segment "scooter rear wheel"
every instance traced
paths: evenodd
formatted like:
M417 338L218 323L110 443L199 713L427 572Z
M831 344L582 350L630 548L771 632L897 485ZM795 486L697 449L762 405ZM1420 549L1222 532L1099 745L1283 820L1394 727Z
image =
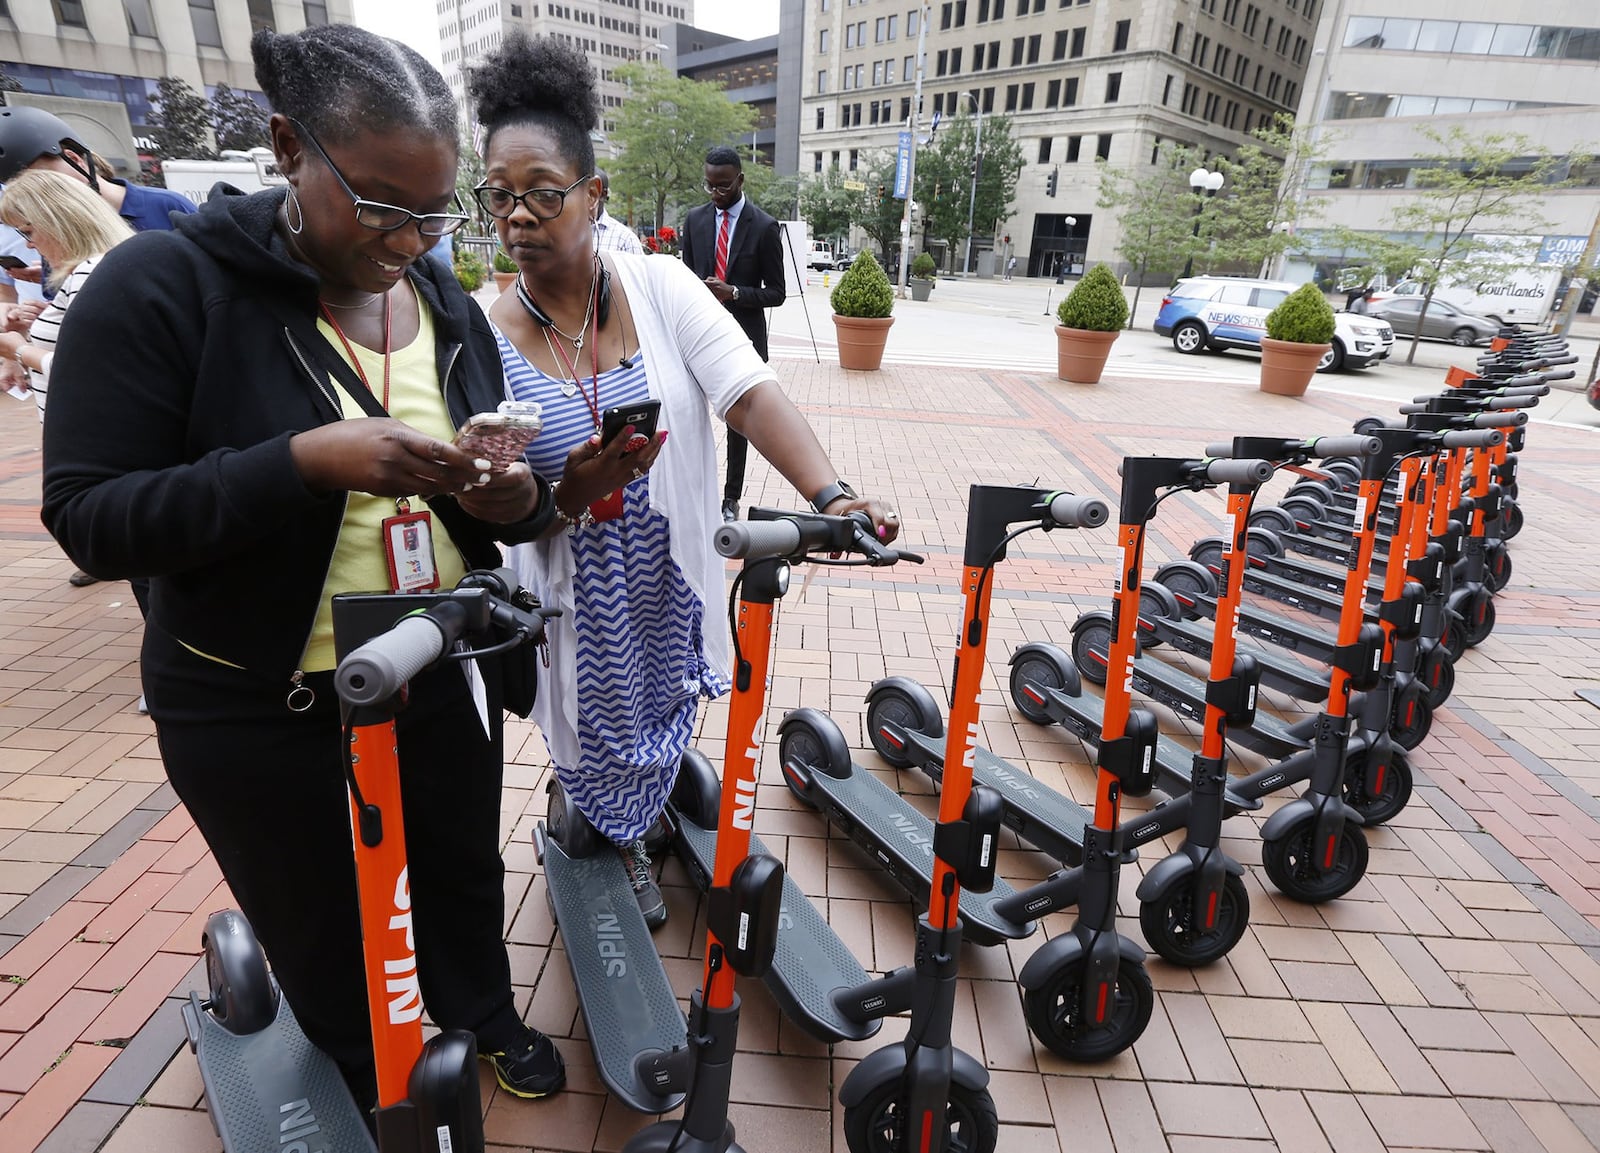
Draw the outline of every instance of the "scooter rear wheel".
M1520 533L1524 526L1524 515L1519 504L1513 502L1507 504L1504 513L1505 523L1501 533L1501 540L1510 540Z
M847 1145L851 1153L897 1153L911 1147L911 1133L904 1114L903 1087L900 1077L896 1076L870 1089L859 1104L845 1109L844 1123ZM947 1147L953 1153L992 1153L998 1142L997 1109L988 1090L973 1091L951 1083L946 1110L946 1121L949 1133Z
M1175 620L1181 619L1182 609L1175 595L1163 585L1152 580L1141 584L1139 592L1139 612L1143 618ZM1145 648L1157 647L1164 642L1152 632L1141 629L1139 633L1139 644Z
M1351 754L1347 761L1343 794L1346 802L1360 814L1365 824L1370 826L1383 824L1397 816L1408 803L1413 791L1413 772L1408 759L1401 750L1393 749L1382 779L1382 784L1377 794L1369 793L1366 783L1365 752Z
M1299 520L1310 522L1319 522L1327 519L1327 509L1324 504L1314 499L1302 495L1300 496L1287 496L1278 503L1278 508Z
M910 768L913 762L905 755L904 749L893 742L883 730L885 722L891 722L903 729L936 736L943 728L942 719L936 712L929 716L925 701L918 700L911 694L893 684L872 690L867 703L866 722L869 740L873 748L888 764L897 769Z
M1259 527L1281 532L1294 532L1298 530L1298 523L1292 513L1276 506L1266 506L1252 511L1248 522L1251 527Z
M213 914L208 920L202 938L209 990L208 1010L223 1027L233 1034L242 1036L260 1032L276 1019L277 1003L264 954L248 921L239 911L228 909Z
M1098 686L1103 686L1106 682L1112 635L1109 618L1102 614L1096 614L1092 618L1080 621L1072 631L1072 653L1074 664L1083 678Z
M1242 880L1231 873L1226 875L1213 929L1198 928L1194 901L1196 876L1192 873L1173 884L1156 900L1140 903L1140 924L1147 942L1152 950L1172 964L1192 968L1210 964L1226 955L1241 938L1248 923L1249 911L1248 893Z
M1436 645L1427 650L1418 673L1420 682L1424 687L1425 698L1431 707L1438 708L1447 701L1452 692L1455 678L1454 662L1442 645Z
M1458 662L1466 649L1465 632L1459 615L1447 609L1439 643L1453 662Z
M1215 597L1217 593L1217 584L1215 575L1202 565L1188 560L1166 562L1157 569L1152 579L1180 598ZM1195 619L1199 614L1193 611L1185 611L1185 619Z
M818 807L809 786L801 786L787 768L791 761L796 762L811 773L821 773L840 778L849 776L852 770L848 747L836 726L828 731L807 721L791 717L780 729L779 755L784 782L794 796L809 808Z
M1040 988L1025 992L1025 1016L1031 1032L1048 1048L1062 1058L1079 1063L1097 1063L1110 1059L1136 1042L1147 1026L1153 1010L1154 990L1144 964L1124 958L1119 960L1113 1010L1104 1025L1094 1029L1080 1023L1082 965L1075 964L1051 975Z
M688 748L683 754L678 775L671 793L671 802L680 815L702 828L715 828L719 821L721 801L721 786L715 770L707 758L696 749Z
M1468 647L1475 647L1487 639L1494 628L1496 613L1493 597L1485 587L1464 606L1462 633L1463 643Z
M1412 682L1395 698L1389 730L1391 737L1403 749L1408 751L1417 749L1431 730L1434 710L1428 699L1427 691L1420 682Z
M1319 904L1343 896L1361 880L1367 868L1369 853L1367 840L1360 827L1349 823L1344 825L1330 869L1320 869L1315 866L1312 842L1315 824L1315 815L1308 813L1281 837L1263 842L1262 861L1268 877L1281 892L1295 900L1310 904Z
M1024 690L1030 684L1043 688L1055 689L1073 695L1081 691L1081 684L1076 667L1061 660L1057 652L1048 649L1044 651L1031 650L1012 663L1009 684L1013 704L1026 719L1036 724L1045 725L1053 723L1053 719L1045 708L1032 699Z
M1512 559L1503 541L1497 541L1487 549L1484 579L1486 587L1492 592L1498 592L1509 583L1513 568Z
M592 856L608 843L582 813L561 786L558 780L552 777L548 789L547 821L549 833L569 858L582 859Z

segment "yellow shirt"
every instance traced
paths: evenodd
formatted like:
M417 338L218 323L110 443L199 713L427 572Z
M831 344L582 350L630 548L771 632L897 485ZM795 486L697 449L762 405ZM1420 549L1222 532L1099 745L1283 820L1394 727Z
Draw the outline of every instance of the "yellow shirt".
M382 539L382 521L397 514L396 499L351 491L319 604L319 612L300 668L308 672L332 670L336 665L331 610L331 597L338 592L388 591L391 587L387 558ZM439 384L435 356L434 326L429 308L418 298L419 332L409 345L390 354L390 415L423 433L447 442L453 439L454 431ZM464 560L438 516L430 516L436 566L441 588L453 588L467 572ZM381 402L384 371L384 355L351 342L362 372ZM364 410L335 378L329 380L346 419L368 419ZM324 318L318 328L336 351L349 362L344 344ZM429 512L421 498L411 497L411 512Z

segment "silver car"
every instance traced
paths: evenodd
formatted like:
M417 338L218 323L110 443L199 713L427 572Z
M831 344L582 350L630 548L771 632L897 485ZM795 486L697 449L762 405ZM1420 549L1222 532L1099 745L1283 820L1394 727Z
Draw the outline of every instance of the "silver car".
M1460 346L1470 346L1486 342L1499 333L1501 325L1489 318L1466 312L1447 302L1436 298L1430 302L1423 324L1422 337L1448 340ZM1398 334L1413 335L1417 329L1417 319L1422 309L1422 298L1417 296L1394 296L1374 302L1368 306L1368 313L1387 321Z

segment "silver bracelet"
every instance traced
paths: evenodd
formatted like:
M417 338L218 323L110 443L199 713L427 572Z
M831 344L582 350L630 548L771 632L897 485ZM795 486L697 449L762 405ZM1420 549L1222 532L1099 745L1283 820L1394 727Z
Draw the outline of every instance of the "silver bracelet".
M575 516L566 513L560 506L557 499L557 495L562 482L558 481L551 486L551 497L554 513L562 528L569 535L575 535L578 530L595 522L592 513L587 505Z

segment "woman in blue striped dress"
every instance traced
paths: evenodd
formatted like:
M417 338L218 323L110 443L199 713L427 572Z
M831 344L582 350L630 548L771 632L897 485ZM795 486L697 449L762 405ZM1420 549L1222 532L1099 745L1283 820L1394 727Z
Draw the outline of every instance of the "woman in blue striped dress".
M724 567L710 544L720 518L711 413L743 433L804 497L822 496L830 514L867 510L885 541L895 538L898 518L880 501L856 497L838 478L815 436L735 322L687 268L675 260L596 251L591 225L603 199L589 133L598 125L595 75L582 52L554 40L513 33L468 76L484 139L485 182L475 193L520 273L515 291L504 293L490 309L513 397L542 404L546 427L528 451L529 465L554 485L558 521L546 538L514 549L513 561L527 586L565 614L550 627L550 673L535 709L560 785L599 832L619 846L648 924L659 928L667 916L641 840L665 806L701 700L728 690L728 639L723 621ZM598 434L605 410L646 399L660 401L660 431L646 442L625 433L604 444Z

